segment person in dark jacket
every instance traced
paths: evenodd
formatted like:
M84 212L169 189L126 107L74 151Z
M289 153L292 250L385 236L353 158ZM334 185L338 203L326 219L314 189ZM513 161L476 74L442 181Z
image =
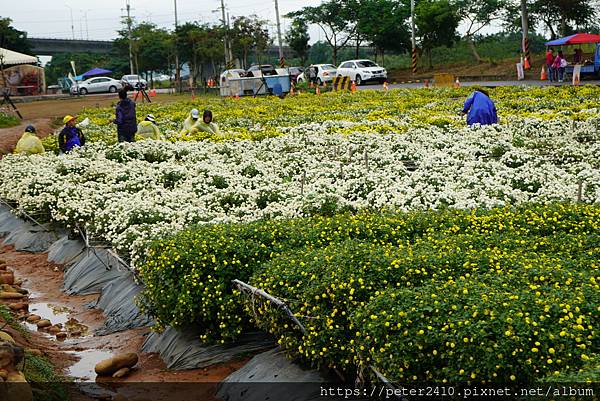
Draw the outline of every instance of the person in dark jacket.
M486 125L497 124L498 120L497 115L497 111L494 103L490 98L488 92L482 89L476 89L464 103L463 114L468 114L467 119L467 123L470 127L475 124Z
M120 100L116 107L116 117L113 121L117 126L118 142L135 142L135 134L137 130L137 124L135 103L127 97L127 92L124 88L119 91L119 96Z
M81 129L75 126L76 117L68 115L63 118L63 122L65 126L60 133L58 139L59 146L60 150L64 153L70 152L73 148L83 146L85 145L85 137Z

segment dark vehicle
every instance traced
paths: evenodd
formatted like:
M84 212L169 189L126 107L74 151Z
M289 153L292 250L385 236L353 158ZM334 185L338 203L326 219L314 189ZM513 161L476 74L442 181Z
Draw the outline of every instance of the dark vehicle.
M292 82L296 83L298 78L304 71L305 70L301 67L289 67L288 70L289 75Z
M271 76L278 75L275 69L272 65L252 65L247 71L247 75L248 77L252 77Z

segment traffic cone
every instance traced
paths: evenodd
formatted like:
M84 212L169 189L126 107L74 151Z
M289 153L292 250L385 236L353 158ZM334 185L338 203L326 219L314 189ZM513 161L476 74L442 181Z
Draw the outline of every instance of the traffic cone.
M351 88L351 92L353 93L357 91L357 87L355 81L352 81Z
M321 95L320 87L317 85L316 88L316 95Z
M290 87L290 91L289 95L292 96L296 95L295 94L295 87L293 83Z
M525 57L524 62L524 68L525 70L529 70L531 67L529 60L527 57Z
M542 65L540 79L542 81L544 81L548 79L548 76L545 65Z
M388 82L386 81L384 81L383 86L383 88L387 93L389 90Z
M461 84L460 85L459 77L457 77L455 82L454 85L455 88L460 88Z

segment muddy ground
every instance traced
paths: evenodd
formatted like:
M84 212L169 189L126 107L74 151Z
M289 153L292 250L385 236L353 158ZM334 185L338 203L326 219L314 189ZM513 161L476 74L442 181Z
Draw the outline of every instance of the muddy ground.
M13 247L2 245L0 249L0 257L15 274L15 278L22 280L22 287L28 290L30 294L28 300L30 314L35 314L48 319L54 324L58 323L70 328L68 339L60 341L54 336L43 330L37 330L34 324L23 323L31 332L30 340L26 340L13 330L17 341L26 347L40 350L66 377L81 383L84 392L74 394L73 400L99 399L103 396L113 396L117 393L123 394L130 399L146 399L142 395L151 388L152 398L147 398L155 401L187 399L213 400L216 389L216 384L245 364L248 358L204 369L181 371L168 371L157 354L140 354L139 351L149 328L135 329L104 336L94 336L93 331L104 323L104 317L100 311L89 309L86 305L97 299L97 295L79 296L68 296L61 291L63 280L63 266L47 262L47 254L34 254L16 251ZM140 360L130 375L122 379L107 379L95 377L94 367L97 362L116 355L131 352L138 353ZM76 325L81 334L72 335L70 325ZM193 398L187 398L186 393L193 393ZM191 386L190 383L205 383Z

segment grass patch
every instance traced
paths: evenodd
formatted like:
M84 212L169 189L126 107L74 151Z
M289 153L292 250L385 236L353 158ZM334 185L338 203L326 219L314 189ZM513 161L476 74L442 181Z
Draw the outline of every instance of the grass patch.
M25 365L24 374L28 382L31 384L34 396L34 400L39 401L64 401L70 399L68 393L66 384L67 378L60 374L56 373L54 366L45 357L33 355L26 352L25 359Z
M16 320L10 311L9 308L4 305L0 305L0 330L6 325L19 332L23 337L27 339L30 337L30 333Z
M9 115L3 112L0 112L0 128L7 128L19 125L20 124L20 120L16 117L11 115Z

